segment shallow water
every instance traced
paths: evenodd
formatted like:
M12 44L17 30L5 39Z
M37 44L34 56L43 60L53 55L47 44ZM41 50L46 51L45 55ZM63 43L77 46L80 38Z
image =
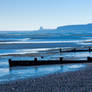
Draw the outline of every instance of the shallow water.
M37 32L38 33L32 32L0 32L0 80L1 82L6 81L14 80L23 78L34 77L44 76L50 74L58 72L66 72L75 71L86 67L86 65L85 64L65 65L54 65L48 66L30 67L19 67L13 68L10 72L9 68L8 59L21 60L33 60L35 56L36 57L37 57L36 55L32 57L26 56L18 56L19 55L31 54L36 53L43 53L40 55L44 55L46 57L44 58L45 60L52 59L59 59L59 57L64 57L65 60L67 56L68 59L86 59L86 57L91 56L92 56L92 53L87 52L79 53L65 53L61 54L57 52L59 51L48 51L51 53L55 53L53 54L45 55L46 52L47 54L47 50L50 50L58 48L73 47L79 47L92 46L92 44L90 43L86 43L85 45L84 41L90 41L92 40L92 36L89 34L84 35L80 34L74 34L70 33L68 34L60 32L61 33L56 32L46 33L45 32L41 33ZM6 55L7 56L2 56L2 55ZM38 59L41 59L39 56ZM16 56L12 56L14 55L18 55Z
M35 78L43 76L50 75L56 73L60 73L67 72L76 71L82 69L84 69L86 66L86 64L72 64L68 65L55 65L41 66L26 67L15 67L10 70L8 69L10 68L4 68L0 69L0 72L2 72L0 75L0 82L4 82L9 81L20 79L29 78L30 77Z
M87 67L87 64L76 64L60 65L52 65L38 66L22 67L14 67L10 69L9 67L8 60L10 58L14 60L34 60L34 57L27 56L23 57L25 56L21 57L23 56L19 57L21 56L16 57L14 56L12 57L8 56L6 57L2 57L0 60L1 64L0 62L0 82L4 82L14 80L26 78L31 77L33 78L42 76L49 75L55 73L59 73L68 72L75 71L83 69ZM52 60L50 59L55 60L56 58L56 60L60 58L58 57L62 57L60 56L64 57L65 60L67 56L67 59L83 60L87 58L88 56L92 56L92 52L84 52L86 53L82 52L77 52L75 53L66 53L62 54L58 53L60 54L56 53L55 55L51 55L44 57L44 61L45 60ZM42 59L39 57L38 56L38 60L43 60L43 59Z

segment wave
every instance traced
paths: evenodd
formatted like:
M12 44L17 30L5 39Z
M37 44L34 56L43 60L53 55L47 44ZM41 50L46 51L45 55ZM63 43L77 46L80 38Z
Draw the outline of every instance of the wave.
M67 40L59 41L30 41L30 38L25 38L23 39L16 39L16 41L8 41L2 42L1 40L0 44L14 44L25 43L23 44L28 43L79 43L82 42L80 43L88 41L92 41L92 39L79 40L71 40L65 41Z
M9 39L5 38L0 38L0 42L9 42L14 41L12 42L19 41L29 41L31 39L29 38L20 39L16 38L7 38Z
M70 43L77 42L81 42L81 40L75 40L71 41L30 41L32 42L26 41L19 41L7 42L0 42L0 44L14 44L25 43L23 44L28 43Z
M8 55L22 55L27 54L31 53L29 54L34 53L38 53L40 51L44 51L51 50L53 48L40 48L38 49L26 49L14 50L14 52L6 53L6 52L4 53L0 53L0 56L2 56L5 55L3 56ZM54 49L58 49L56 48L55 48Z
M27 41L31 39L29 38L20 39L23 41Z

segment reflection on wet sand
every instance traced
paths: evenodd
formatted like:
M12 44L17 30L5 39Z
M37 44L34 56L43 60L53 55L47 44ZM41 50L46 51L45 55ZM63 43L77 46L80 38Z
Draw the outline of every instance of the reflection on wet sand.
M8 71L5 71L8 73L6 75L0 76L0 80L1 79L0 81L9 81L14 80L27 78L31 77L32 78L37 78L42 76L49 75L56 73L60 73L67 72L76 71L82 69L84 69L86 66L86 64L71 64L69 65L51 65L39 66L25 67L14 67L10 69L12 70Z

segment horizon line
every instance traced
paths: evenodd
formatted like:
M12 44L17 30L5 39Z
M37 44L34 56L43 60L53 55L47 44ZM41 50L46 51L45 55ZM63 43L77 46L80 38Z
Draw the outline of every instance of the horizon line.
M0 30L1 31L36 31L40 30L40 27L44 28L42 29L45 30L53 30L58 28L59 27L69 26L80 25L85 25L92 24L92 23L88 23L84 24L83 23L81 24L75 24L63 25L58 25L57 27L53 28L47 28L43 27L44 26L39 26L39 30L38 28L36 29L32 29L26 30L28 29L22 30L23 29L13 30Z

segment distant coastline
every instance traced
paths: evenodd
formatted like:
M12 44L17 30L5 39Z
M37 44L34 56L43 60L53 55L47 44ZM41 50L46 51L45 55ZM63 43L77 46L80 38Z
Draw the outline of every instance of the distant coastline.
M41 26L39 29L29 30L10 30L12 31L8 30L0 30L0 32L9 31L7 32L11 31L9 32L13 31L17 32L16 31L18 32L19 31L23 32L22 31L24 32L27 31L25 32L30 31L32 32L33 31L37 32L35 31L45 31L50 30L48 31L57 30L86 30L91 29L92 31L92 23L87 23L89 24L74 24L66 25L58 26L55 28L45 28Z

